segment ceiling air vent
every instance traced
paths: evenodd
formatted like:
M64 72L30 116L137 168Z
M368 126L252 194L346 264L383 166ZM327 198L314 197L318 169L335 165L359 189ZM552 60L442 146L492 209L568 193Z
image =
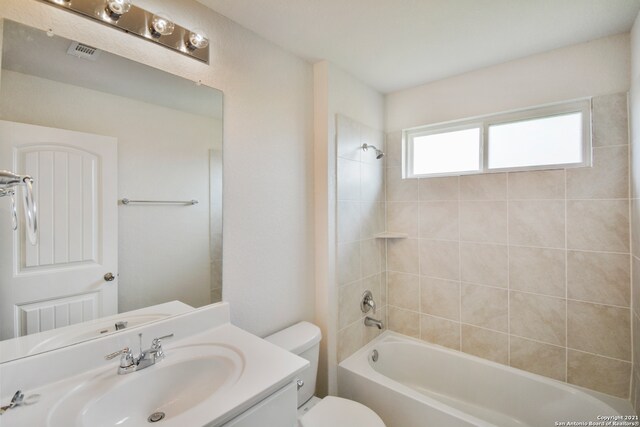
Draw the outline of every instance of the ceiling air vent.
M77 42L72 42L67 52L70 55L75 56L79 58L95 61L100 54L102 52L96 48Z

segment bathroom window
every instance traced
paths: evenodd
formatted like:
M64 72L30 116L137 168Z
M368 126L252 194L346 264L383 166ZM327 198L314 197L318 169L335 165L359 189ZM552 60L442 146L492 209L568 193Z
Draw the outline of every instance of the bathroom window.
M581 100L460 121L405 130L403 135L405 159L404 178L412 178L485 173L503 171L544 169L591 166L591 100Z

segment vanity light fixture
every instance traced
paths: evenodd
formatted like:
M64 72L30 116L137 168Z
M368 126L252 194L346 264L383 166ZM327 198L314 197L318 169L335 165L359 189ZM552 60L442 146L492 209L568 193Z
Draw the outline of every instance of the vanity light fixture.
M202 31L192 31L189 35L188 39L186 43L187 48L192 51L198 49L203 49L209 45L209 41Z
M163 15L154 15L152 21L151 25L149 29L152 37L156 38L160 38L162 36L168 36L173 34L175 28L175 24L167 17Z
M105 9L106 14L111 20L116 21L123 15L128 12L129 12L132 6L132 0L108 0Z
M78 14L101 23L147 40L208 64L210 56L209 41L204 32L198 30L185 28L175 23L168 17L160 13L153 13L133 4L135 0L38 0L52 6ZM53 35L53 30L49 30L49 34Z

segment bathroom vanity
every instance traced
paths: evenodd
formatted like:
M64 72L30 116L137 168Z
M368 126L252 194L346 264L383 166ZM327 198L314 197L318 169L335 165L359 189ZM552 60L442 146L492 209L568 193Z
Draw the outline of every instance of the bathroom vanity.
M294 426L296 422L297 395L295 381L297 375L309 365L307 361L230 324L228 303L220 303L166 319L132 328L109 336L6 363L0 365L0 399L3 406L9 404L15 391L20 389L24 394L24 404L8 410L0 417L0 424L9 426L137 426L155 422L163 426ZM121 368L126 358L105 360L105 356L127 349L137 357L151 344L149 350L160 347L163 357L143 368L127 370ZM152 339L172 335L160 343Z

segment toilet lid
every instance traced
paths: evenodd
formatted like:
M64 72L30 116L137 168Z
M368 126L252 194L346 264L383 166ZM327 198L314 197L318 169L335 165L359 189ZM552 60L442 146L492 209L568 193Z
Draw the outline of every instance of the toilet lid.
M317 404L306 414L300 418L300 427L352 427L356 426L361 427L386 427L381 419L374 411L359 403L349 400L336 397L330 396L323 399Z

